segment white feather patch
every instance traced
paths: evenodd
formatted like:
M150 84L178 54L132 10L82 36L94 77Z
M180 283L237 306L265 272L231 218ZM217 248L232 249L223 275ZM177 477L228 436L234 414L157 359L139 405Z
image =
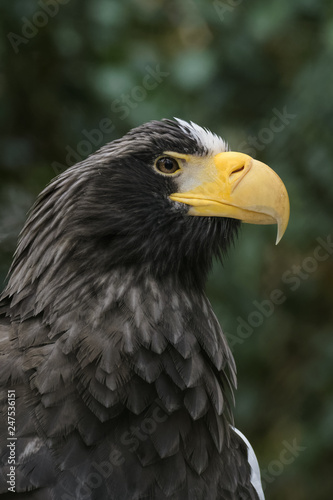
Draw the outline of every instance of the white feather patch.
M186 133L191 135L200 145L207 149L209 155L215 155L219 153L224 152L228 150L228 146L226 142L219 136L213 133L209 130L198 125L192 122L187 122L181 119L175 118L181 127L182 131Z
M239 430L234 427L231 428L239 435L246 445L248 449L248 460L251 470L251 476L250 481L257 493L260 500L265 500L261 482L260 470L257 458L251 445L247 439Z

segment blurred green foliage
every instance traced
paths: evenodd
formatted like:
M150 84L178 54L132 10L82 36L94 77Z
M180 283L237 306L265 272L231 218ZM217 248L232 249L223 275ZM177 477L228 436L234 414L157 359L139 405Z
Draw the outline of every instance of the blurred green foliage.
M326 500L332 496L333 430L333 260L329 250L321 247L321 261L317 256L318 238L325 240L332 235L333 185L333 3L329 0L214 1L136 0L121 2L114 0L38 0L18 0L2 3L0 9L1 36L0 117L2 128L0 143L0 279L3 284L26 212L37 194L60 169L73 162L75 153L81 157L146 120L176 116L199 123L222 135L234 150L248 151L275 169L285 182L291 198L291 218L288 230L278 247L274 246L275 235L272 227L245 226L236 245L222 266L216 263L208 285L208 293L233 349L239 373L239 389L236 395L236 424L254 443L263 472L267 498L293 500L309 499ZM270 298L273 290L279 290L281 303L274 305ZM285 452L287 442L302 447L302 451ZM148 81L147 74L155 71L164 75Z

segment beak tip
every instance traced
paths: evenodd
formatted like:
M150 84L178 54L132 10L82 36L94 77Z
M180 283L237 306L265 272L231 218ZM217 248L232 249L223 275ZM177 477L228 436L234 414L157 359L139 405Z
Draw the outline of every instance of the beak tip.
M281 240L284 233L285 232L281 230L281 226L279 225L278 224L277 233L275 245L279 245L278 244Z
M287 228L289 217L289 213L288 215L288 219L283 222L277 222L277 235L275 245L277 245L281 240Z

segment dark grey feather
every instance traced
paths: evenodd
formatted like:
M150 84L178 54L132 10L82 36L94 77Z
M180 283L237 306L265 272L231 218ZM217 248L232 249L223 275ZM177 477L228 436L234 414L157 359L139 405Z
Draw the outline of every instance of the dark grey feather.
M203 156L209 151L192 133L177 122L166 121L149 123L131 131L123 138L107 145L84 161L72 167L51 182L38 198L22 231L11 269L8 283L0 302L0 336L1 356L0 373L2 417L0 429L6 429L7 389L16 390L17 462L17 499L46 500L233 500L257 498L252 486L245 444L231 430L228 410L235 374L234 361L218 322L204 293L204 283L213 258L223 255L240 225L235 220L187 217L187 206L172 205L169 195L177 189L173 180L157 174L152 167L155 158L167 150ZM6 468L7 459L6 438L1 436L0 453L3 466L0 481L1 498L7 499Z

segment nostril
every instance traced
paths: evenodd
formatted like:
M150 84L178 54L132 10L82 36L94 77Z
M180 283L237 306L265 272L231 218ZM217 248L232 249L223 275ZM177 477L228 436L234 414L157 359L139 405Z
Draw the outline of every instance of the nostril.
M245 167L244 163L243 165L236 167L235 168L231 173L229 178L231 181L235 178L233 177L239 177L235 174L238 174L242 172L245 168Z
M242 171L243 169L244 171L245 166L244 168L244 165L243 165L239 167L232 172L235 173Z

